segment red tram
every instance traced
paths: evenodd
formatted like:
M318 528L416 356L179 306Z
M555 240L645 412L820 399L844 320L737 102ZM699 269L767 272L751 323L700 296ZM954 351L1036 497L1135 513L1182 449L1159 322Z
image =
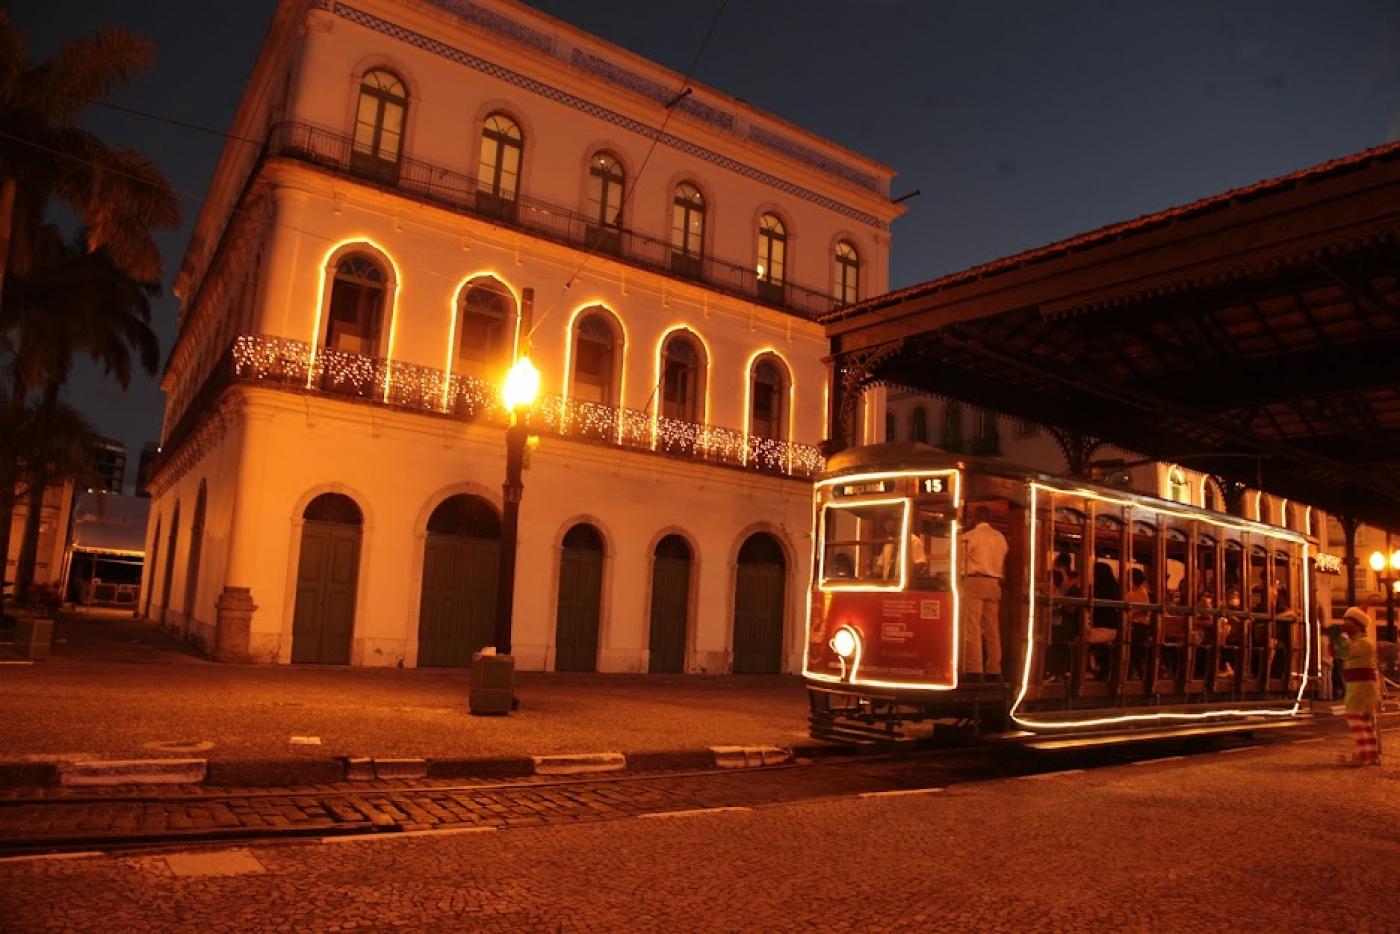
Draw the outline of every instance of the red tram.
M952 458L920 443L857 447L834 456L815 485L814 529L815 559L804 667L816 737L898 738L914 723L955 721L988 730L1017 729L1033 733L1161 728L1206 722L1246 724L1297 716L1320 650L1319 633L1310 617L1310 542L1302 533L1159 499L972 458ZM1004 680L969 679L961 669L960 593L966 519L985 506L1008 544L999 610Z

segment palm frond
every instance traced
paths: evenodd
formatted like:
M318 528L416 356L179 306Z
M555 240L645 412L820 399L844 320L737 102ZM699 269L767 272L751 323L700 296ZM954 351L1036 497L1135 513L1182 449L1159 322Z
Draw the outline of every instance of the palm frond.
M154 61L155 51L153 44L120 28L102 28L90 36L73 40L61 46L49 60L25 73L20 80L30 107L51 125L60 125L71 121L94 100L100 100L125 85Z

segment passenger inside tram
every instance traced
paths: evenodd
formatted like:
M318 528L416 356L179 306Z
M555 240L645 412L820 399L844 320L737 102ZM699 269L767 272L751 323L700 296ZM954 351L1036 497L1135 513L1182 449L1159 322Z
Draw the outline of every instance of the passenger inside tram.
M1110 646L1118 640L1122 610L1112 606L1096 605L1091 615L1091 626L1088 633L1089 653L1089 677L1100 680L1107 678L1110 672L1112 656ZM1123 598L1117 578L1110 564L1104 561L1097 561L1094 568L1092 597L1096 604L1101 601L1118 602Z

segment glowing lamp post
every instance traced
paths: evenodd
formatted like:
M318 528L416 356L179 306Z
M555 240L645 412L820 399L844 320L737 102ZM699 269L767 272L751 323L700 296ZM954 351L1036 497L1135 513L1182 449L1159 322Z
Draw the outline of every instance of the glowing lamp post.
M522 471L529 429L518 416L518 411L532 405L539 391L540 373L526 356L521 356L508 371L502 391L503 402L509 413L509 422L506 432L506 478L503 486L504 500L502 538L497 594L497 615L495 625L495 645L498 655L509 655L512 650L513 601L518 531L519 508L523 490Z
M1400 550L1393 551L1388 557L1379 550L1371 554L1369 560L1370 566L1377 576L1378 581L1385 590L1388 636L1390 641L1396 641L1396 628L1395 601L1397 590L1400 590Z

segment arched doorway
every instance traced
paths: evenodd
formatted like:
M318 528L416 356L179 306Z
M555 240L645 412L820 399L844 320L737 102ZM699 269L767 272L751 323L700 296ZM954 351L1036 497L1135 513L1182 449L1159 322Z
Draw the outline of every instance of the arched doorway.
M556 622L556 671L596 671L601 603L604 545L601 533L592 525L581 523L570 528L564 537L560 565L560 575Z
M353 633L363 519L360 509L348 496L327 492L313 499L304 510L293 625L292 662L299 663L349 664Z
M438 506L429 518L425 545L418 636L418 666L468 666L473 653L492 641L496 614L501 522L493 506L480 497L463 494L449 497Z
M177 500L174 510L168 535L166 551L164 576L162 586L159 622L162 626L166 625L170 612L170 603L177 545L180 514L180 505Z
M680 673L684 671L691 568L691 549L682 536L673 534L664 537L655 548L652 573L650 618L649 669L650 673Z
M768 674L780 672L783 643L786 579L786 560L781 546L772 535L760 532L750 535L739 551L734 604L733 671L737 674Z

